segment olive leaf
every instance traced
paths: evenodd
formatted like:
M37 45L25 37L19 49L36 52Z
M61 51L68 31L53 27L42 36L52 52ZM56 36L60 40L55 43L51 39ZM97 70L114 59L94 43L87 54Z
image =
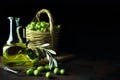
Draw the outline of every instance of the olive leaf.
M30 41L29 39L28 42L27 40L25 44L27 47Z
M53 61L51 57L49 60L49 68L51 69L53 65Z
M59 66L58 65L57 62L55 58L53 58L53 62L55 67Z
M47 53L46 56L47 60L50 60L50 57Z
M27 54L30 58L31 59L35 59L36 57L35 51L29 48L28 50L27 48Z
M46 57L49 62L49 68L51 69L53 65L52 57L47 50L45 50L46 52Z
M43 48L46 47L50 45L51 44L47 43L40 46Z
M43 50L42 50L39 48L34 48L38 51L36 51L37 57L39 60L42 59L44 59Z
M56 55L56 52L50 49L48 49L46 50L52 54Z

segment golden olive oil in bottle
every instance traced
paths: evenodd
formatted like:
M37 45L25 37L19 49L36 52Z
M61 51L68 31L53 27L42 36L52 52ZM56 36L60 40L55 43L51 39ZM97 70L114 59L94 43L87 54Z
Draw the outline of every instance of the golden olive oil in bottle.
M22 66L26 66L31 64L30 58L28 56L26 52L26 46L24 42L23 44L23 42L20 35L19 30L20 26L19 28L19 18L15 17L8 17L8 18L10 21L10 30L9 37L6 43L3 47L3 61L4 65L9 67Z

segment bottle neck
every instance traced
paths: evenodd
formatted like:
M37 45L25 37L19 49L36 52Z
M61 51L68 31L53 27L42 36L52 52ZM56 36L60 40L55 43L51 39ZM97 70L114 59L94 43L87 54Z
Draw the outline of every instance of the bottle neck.
M7 41L7 44L18 43L20 42L20 40L18 36L18 31L17 27L18 29L18 24L15 18L11 17L8 17L8 18L10 21L10 30L9 37Z

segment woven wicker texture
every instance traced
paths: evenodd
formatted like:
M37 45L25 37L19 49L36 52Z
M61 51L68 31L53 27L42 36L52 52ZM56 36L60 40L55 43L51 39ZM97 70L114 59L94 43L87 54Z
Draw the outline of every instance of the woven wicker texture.
M37 13L33 19L32 21L37 22L35 23L40 22L40 16L42 13L46 13L48 17L49 20L50 30L49 32L43 32L31 30L26 29L26 39L31 41L29 43L28 46L28 47L33 48L39 46L43 44L48 43L51 45L46 48L49 48L55 50L56 50L57 43L58 39L58 33L56 32L55 31L53 23L54 22L51 14L49 10L45 9L41 9L41 10L37 12Z

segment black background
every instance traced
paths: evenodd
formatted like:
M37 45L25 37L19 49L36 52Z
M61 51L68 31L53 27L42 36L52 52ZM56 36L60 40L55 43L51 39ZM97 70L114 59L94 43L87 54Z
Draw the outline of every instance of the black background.
M118 1L112 0L114 1L90 0L14 0L5 0L1 2L0 3L0 50L1 50L0 54L2 54L2 47L5 43L8 37L9 31L9 22L7 19L8 16L17 16L21 18L20 24L24 26L26 26L32 19L35 15L37 11L43 8L46 8L50 10L53 16L56 25L57 24L61 24L62 26L60 37L59 46L59 50L64 52L68 52L80 55L81 56L103 57L118 57L120 53L120 37L119 35L120 31L119 26L120 28L120 2Z

